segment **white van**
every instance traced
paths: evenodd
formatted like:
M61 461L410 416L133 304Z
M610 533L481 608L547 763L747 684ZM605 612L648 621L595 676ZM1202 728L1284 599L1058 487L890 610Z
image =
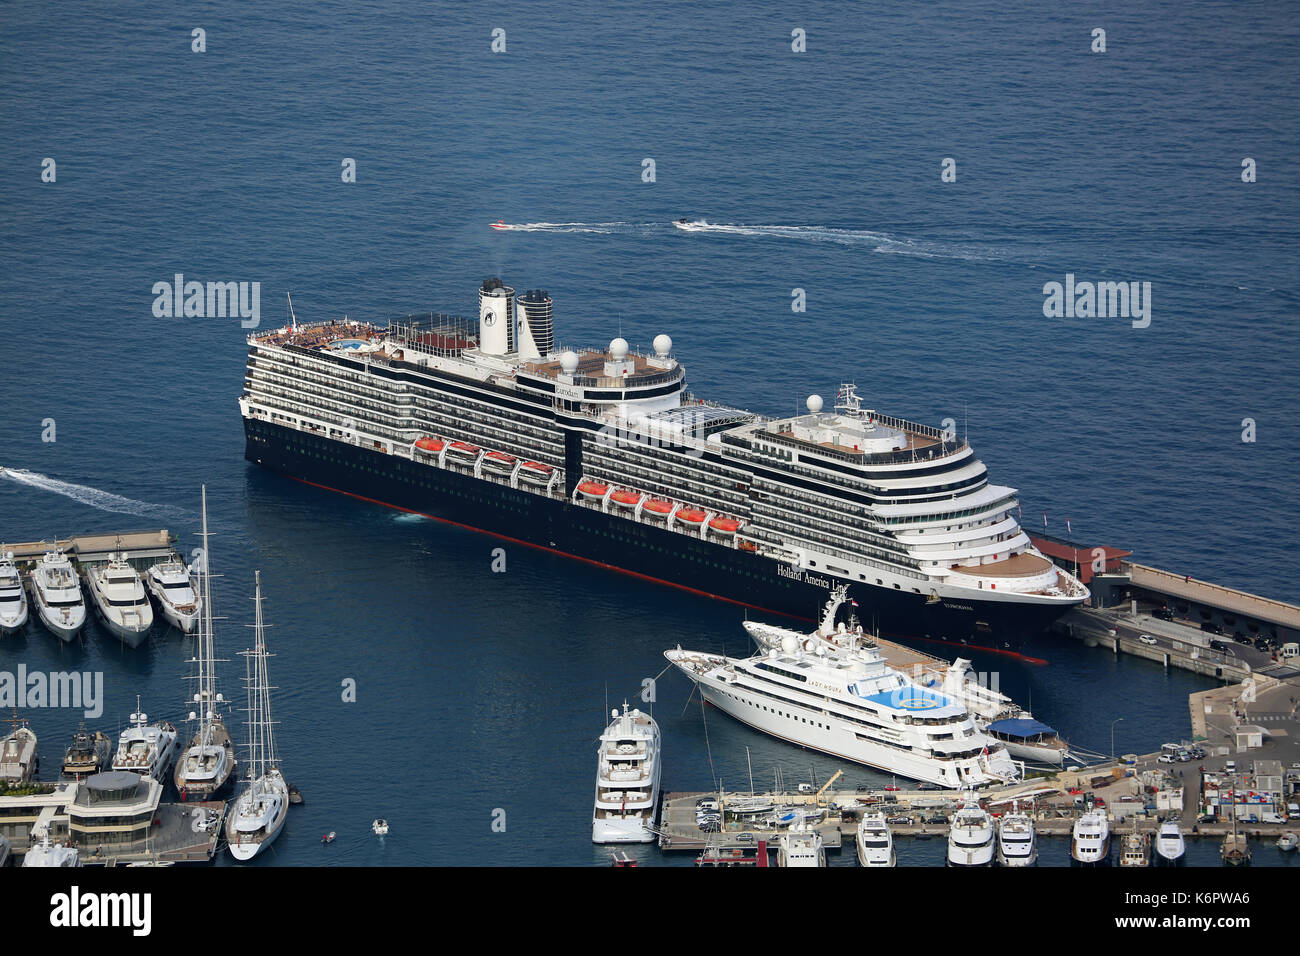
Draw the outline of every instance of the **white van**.
M1294 803L1288 803L1287 810L1287 815L1290 820L1300 820L1300 804Z
M1280 814L1270 810L1261 811L1260 818L1261 822L1267 824L1281 824L1286 822L1286 818Z
M1283 644L1280 650L1280 656L1284 659L1291 659L1300 657L1300 643L1294 642Z

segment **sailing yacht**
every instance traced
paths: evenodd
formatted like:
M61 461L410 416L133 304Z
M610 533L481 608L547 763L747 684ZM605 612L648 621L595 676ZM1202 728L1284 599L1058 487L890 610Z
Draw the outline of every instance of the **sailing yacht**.
M86 610L78 579L68 558L60 550L45 554L31 575L33 596L38 616L45 627L65 642L72 641L85 624Z
M174 781L183 801L193 796L203 799L211 798L225 787L236 769L235 748L218 709L226 704L225 699L216 689L213 620L211 600L211 571L206 508L206 485L202 497L202 530L203 548L198 570L201 586L201 610L195 657L191 660L195 667L195 690L190 699L189 721L198 725L189 745L180 755L174 773Z
M200 603L190 569L175 554L167 560L150 566L147 571L146 578L149 590L157 601L165 618L184 633L190 633L197 623Z
M993 819L989 813L973 802L967 802L954 816L951 821L946 865L956 867L977 867L993 865L995 852L995 839Z
M28 620L28 605L21 575L14 563L12 552L4 551L0 553L0 634L12 634L22 629Z
M592 824L592 842L600 843L652 842L659 793L662 761L660 729L652 717L628 706L625 700L621 714L616 708L611 713L612 720L600 738L597 781Z
M1109 822L1104 810L1095 809L1081 815L1076 821L1072 829L1071 855L1074 862L1081 865L1103 865L1109 863L1110 855L1110 841Z
M101 732L97 731L91 734L82 722L75 734L72 743L66 750L62 768L64 775L76 779L98 773L108 765L112 752L110 739Z
M15 710L13 717L8 721L14 729L0 741L0 780L11 786L20 786L29 782L36 767L36 757L37 737L29 728L26 721L19 718Z
M246 772L247 786L238 797L227 820L227 839L231 854L239 861L249 860L270 846L283 828L289 804L288 786L280 770L274 739L267 666L268 653L265 645L259 570L255 575L255 645L253 650L241 652L246 660L248 759Z
M86 577L89 590L97 614L106 627L126 645L135 649L143 642L153 622L153 611L139 574L127 561L125 553L119 551L112 555L108 564L91 568Z
M168 721L160 721L150 724L137 695L137 708L130 716L131 726L120 734L117 751L112 762L112 770L134 772L164 782L165 776L176 756L179 735L175 726Z
M997 861L1000 866L1014 867L1029 866L1035 864L1037 857L1036 835L1033 821L1028 815L1014 810L1000 819L998 825Z
M859 825L856 836L857 857L860 864L865 867L893 867L897 865L897 860L890 829L883 814L877 813L863 818Z

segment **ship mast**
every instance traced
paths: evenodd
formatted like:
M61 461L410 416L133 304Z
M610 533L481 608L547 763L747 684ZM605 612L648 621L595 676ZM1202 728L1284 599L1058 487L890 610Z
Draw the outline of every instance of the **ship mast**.
M202 548L199 568L201 599L203 606L196 649L197 679L198 688L191 701L198 707L190 712L190 717L199 721L197 740L200 747L211 745L213 724L220 719L215 710L219 699L215 691L214 618L212 613L209 538L206 507L206 484L202 489Z
M249 765L248 778L253 788L259 788L266 774L278 766L274 741L270 704L270 690L267 660L271 655L266 650L260 581L260 571L255 571L255 644L253 649L241 652L246 660Z

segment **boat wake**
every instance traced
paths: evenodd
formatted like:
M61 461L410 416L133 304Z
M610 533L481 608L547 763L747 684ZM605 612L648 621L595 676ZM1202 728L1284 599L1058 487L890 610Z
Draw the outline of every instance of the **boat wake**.
M501 231L608 234L634 231L638 229L638 224L622 222L600 223L562 223L537 222L533 223L517 223L513 224L501 223L492 224L492 228Z
M759 238L772 238L801 241L830 243L848 246L866 246L876 253L906 255L939 259L958 259L970 261L997 261L1005 258L998 249L983 245L901 238L877 231L809 225L798 226L723 224L700 220L691 222L677 222L673 225L683 232Z
M184 509L171 506L150 504L86 486L51 478L42 474L21 469L0 468L0 476L15 482L37 489L61 495L106 512L128 514L144 517L153 516L163 518L183 519L191 516Z

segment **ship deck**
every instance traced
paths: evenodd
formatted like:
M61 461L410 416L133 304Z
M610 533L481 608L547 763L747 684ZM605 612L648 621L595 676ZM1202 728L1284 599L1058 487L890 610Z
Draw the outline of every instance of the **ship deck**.
M1029 577L1044 573L1052 567L1052 562L1038 555L1027 553L1020 553L994 563L968 567L953 565L950 570L959 573L975 575L982 577Z

